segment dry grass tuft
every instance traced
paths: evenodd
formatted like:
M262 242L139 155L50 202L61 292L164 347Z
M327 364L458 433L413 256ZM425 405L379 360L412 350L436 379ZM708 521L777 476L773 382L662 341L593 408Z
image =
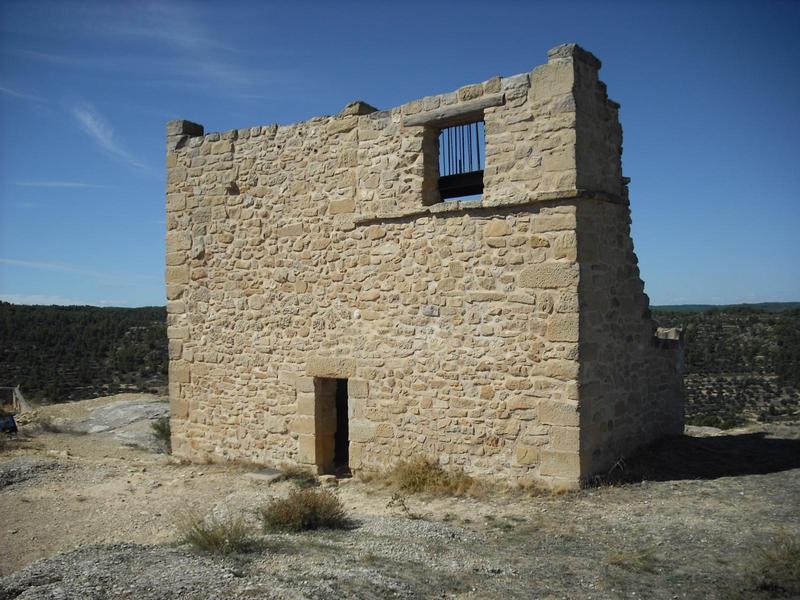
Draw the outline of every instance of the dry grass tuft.
M537 498L540 497L558 497L578 493L580 489L568 484L560 484L548 485L542 482L534 481L535 482L517 483L515 487L510 488L511 493L515 492L524 496Z
M445 470L436 461L423 457L416 457L406 461L400 461L386 476L387 481L401 490L410 493L425 493L461 496L465 495L480 496L484 495L486 486L460 470Z
M231 518L224 520L213 517L205 519L190 513L179 520L178 527L182 540L197 549L206 552L220 554L227 554L245 552L251 549L254 545L248 534L247 528L242 517Z
M751 563L744 568L741 581L730 597L743 598L800 598L800 541L786 534L780 534L770 547L757 547Z
M284 473L280 480L287 480L292 482L301 487L313 487L319 485L319 481L314 473L307 469L296 465L283 465L280 470Z
M618 551L609 553L606 558L606 564L620 568L628 571L642 573L654 573L657 571L658 563L653 549L644 549L629 551Z
M38 426L41 431L49 433L66 433L67 431L63 426L53 421L50 417L46 416L41 416L34 422Z
M260 515L262 520L264 531L304 531L324 528L329 529L343 529L349 524L344 507L339 498L332 492L328 490L311 488L300 488L292 490L287 498L274 500L260 511Z

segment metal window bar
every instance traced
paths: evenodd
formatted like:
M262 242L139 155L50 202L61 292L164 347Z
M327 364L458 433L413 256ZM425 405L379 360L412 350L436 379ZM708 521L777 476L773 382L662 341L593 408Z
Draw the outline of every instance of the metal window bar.
M484 143L484 121L477 121L469 123L443 128L439 134L439 189L442 199L455 198L481 194L483 190L483 163L485 156L483 151Z

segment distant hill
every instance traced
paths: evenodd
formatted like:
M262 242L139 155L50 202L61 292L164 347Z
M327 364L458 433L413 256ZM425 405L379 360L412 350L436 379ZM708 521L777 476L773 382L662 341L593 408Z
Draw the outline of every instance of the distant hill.
M800 302L771 302L767 303L741 304L721 305L699 304L671 305L663 305L653 306L651 310L665 312L695 312L718 311L742 309L747 310L758 310L768 312L781 312L800 308Z
M123 308L103 308L88 306L28 306L0 302L0 386L20 386L27 399L55 402L88 398L124 391L163 391L166 385L167 365L166 312L165 307Z
M800 303L767 303L747 305L713 306L705 310L699 305L654 308L652 314L661 326L684 328L686 372L685 381L687 423L728 427L739 425L749 420L773 420L800 417Z
M166 311L164 307L128 308L102 308L86 306L23 306L0 302L0 386L20 385L26 397L35 400L60 401L82 399L124 391L161 391L166 387L167 364ZM752 420L774 420L800 417L800 303L762 303L764 304L720 306L692 305L653 307L653 317L664 327L683 327L686 341L686 414L688 423L730 427Z

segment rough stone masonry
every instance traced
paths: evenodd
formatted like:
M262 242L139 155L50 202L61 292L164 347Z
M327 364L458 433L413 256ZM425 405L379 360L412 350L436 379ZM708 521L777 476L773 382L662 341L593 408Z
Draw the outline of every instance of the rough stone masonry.
M290 125L272 125L205 134L202 126L181 119L167 123L167 284L172 442L175 455L195 460L242 460L272 466L301 463L322 472L382 470L401 459L422 455L479 477L573 487L606 470L639 445L682 430L681 340L672 332L661 332L651 318L631 241L627 180L621 173L621 133L617 108L598 79L599 60L574 43L550 49L547 62L529 73L500 77L382 111L357 100L337 114ZM484 133L482 193L478 199L442 200L440 185L440 133L448 127L481 122Z

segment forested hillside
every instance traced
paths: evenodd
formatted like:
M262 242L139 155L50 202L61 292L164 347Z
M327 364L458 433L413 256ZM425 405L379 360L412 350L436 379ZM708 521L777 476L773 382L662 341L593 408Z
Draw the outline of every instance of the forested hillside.
M57 401L82 399L124 391L162 391L166 384L167 360L166 312L164 307L126 308L104 308L85 306L37 306L15 305L0 301L0 386L20 386L27 399Z
M695 311L677 307L652 311L661 326L682 326L685 332L686 388L686 415L688 423L726 427L739 425L749 420L771 420L800 417L800 309L776 310L780 306L772 305L765 309L746 305Z
M0 302L0 385L20 385L25 396L34 400L59 401L81 399L123 391L162 391L166 384L167 363L166 312L162 306L131 309L64 306L22 306ZM780 311L780 306L771 305L763 308L753 306L706 308L669 307L652 311L656 319L664 327L680 326L684 328L686 341L686 414L688 423L730 427L752 420L770 420L800 417L800 308Z

